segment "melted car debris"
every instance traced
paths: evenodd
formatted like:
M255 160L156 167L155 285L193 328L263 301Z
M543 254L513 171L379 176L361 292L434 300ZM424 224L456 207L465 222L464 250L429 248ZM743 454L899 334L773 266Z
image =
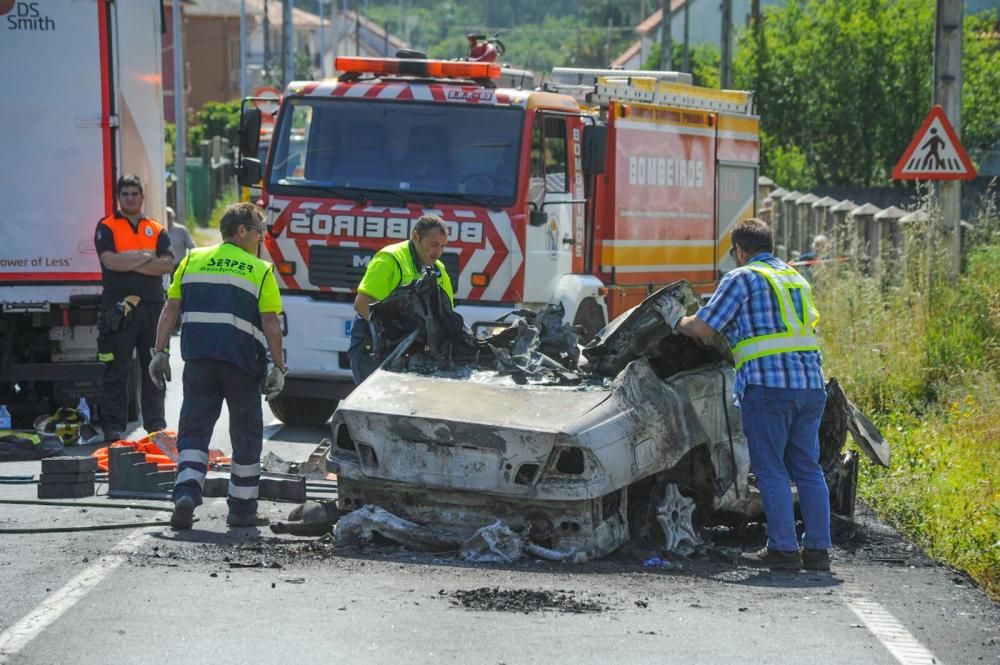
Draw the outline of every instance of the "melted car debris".
M420 551L453 551L466 561L508 563L526 555L576 563L607 555L631 539L658 551L687 555L705 550L701 527L712 516L738 524L761 518L763 511L749 472L749 456L738 410L731 401L734 373L730 348L720 335L706 345L672 330L678 315L696 310L699 300L683 280L662 288L616 319L581 348L577 329L565 323L562 305L547 305L542 311L516 310L494 322L499 331L481 340L471 334L438 286L434 274L428 274L371 307L380 367L341 404L334 415L327 470L338 475L338 508L350 512L335 527L337 543L365 546L379 536ZM854 452L842 452L849 431L873 461L888 465L888 448L875 427L850 402L832 379L821 434L821 458L835 512L850 518L854 510L858 460Z

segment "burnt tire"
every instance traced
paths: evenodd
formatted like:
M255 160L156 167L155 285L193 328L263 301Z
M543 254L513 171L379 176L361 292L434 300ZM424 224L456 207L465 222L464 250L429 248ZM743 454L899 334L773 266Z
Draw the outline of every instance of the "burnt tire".
M309 398L279 396L271 399L268 403L274 416L287 425L323 425L327 423L339 402L335 399Z

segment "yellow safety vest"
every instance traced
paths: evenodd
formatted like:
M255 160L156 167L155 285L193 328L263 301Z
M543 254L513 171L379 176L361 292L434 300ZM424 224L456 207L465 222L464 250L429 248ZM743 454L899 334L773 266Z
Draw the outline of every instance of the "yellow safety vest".
M784 331L753 337L741 341L732 349L737 370L749 360L782 353L801 351L819 351L818 340L814 331L819 321L819 314L814 305L810 285L798 272L791 268L783 269L776 269L762 262L753 262L745 266L764 278L776 296L783 325ZM800 318L793 301L792 294L797 288L800 293L804 316Z

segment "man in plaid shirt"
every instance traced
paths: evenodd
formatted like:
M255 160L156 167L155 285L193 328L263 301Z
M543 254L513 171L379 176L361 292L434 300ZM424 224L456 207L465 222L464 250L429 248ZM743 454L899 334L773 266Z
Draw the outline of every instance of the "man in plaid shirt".
M743 427L767 522L768 543L762 550L742 555L741 560L747 564L775 569L829 570L830 526L829 492L819 460L818 433L826 398L821 355L814 330L819 319L807 280L774 255L771 229L760 219L746 219L734 225L730 254L738 267L724 276L710 301L693 316L685 316L676 324L677 331L695 338L723 333L732 347L737 369L733 399L741 408ZM795 532L794 503L789 481L796 482L805 529L801 554Z

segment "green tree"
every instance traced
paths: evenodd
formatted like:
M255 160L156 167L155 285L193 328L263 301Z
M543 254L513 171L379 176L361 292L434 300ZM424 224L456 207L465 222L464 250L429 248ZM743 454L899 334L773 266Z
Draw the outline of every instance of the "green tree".
M241 103L239 99L228 102L207 102L197 114L189 132L189 146L191 154L198 154L200 142L215 136L219 136L228 139L231 145L237 145Z
M801 169L794 177L797 189L817 183L868 186L888 183L892 168L930 108L935 4L921 0L801 0L766 8L762 27L741 32L734 70L737 87L754 90L762 126L762 164L764 172L775 173ZM995 40L982 39L990 22L978 15L966 19L965 31L963 132L966 144L987 145L999 135L995 109L1000 102L1000 49Z

